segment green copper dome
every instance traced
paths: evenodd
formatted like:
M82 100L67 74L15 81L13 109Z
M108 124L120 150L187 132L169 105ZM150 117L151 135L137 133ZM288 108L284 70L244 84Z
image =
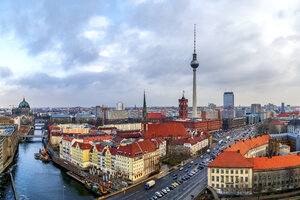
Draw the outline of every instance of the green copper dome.
M25 97L24 97L22 102L20 102L19 107L20 108L30 108L29 104L27 104L29 103L25 101Z

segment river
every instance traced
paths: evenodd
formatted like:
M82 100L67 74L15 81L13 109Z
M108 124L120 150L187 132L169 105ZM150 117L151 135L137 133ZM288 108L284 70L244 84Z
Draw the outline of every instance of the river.
M40 138L31 138L29 142L23 143L19 143L19 148L12 166L13 170L13 175L17 193L19 200L90 200L95 198L84 186L68 176L65 171L52 163L43 163L42 161L34 159L34 153L37 153L43 146ZM0 185L0 200L13 200L14 196L10 179L8 172L1 174ZM37 135L43 132L40 130L35 130L34 134Z

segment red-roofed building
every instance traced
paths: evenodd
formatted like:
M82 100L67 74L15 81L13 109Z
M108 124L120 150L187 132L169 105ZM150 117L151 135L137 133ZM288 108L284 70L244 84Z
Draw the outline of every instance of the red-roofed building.
M90 150L91 150L93 146L88 143L75 142L72 144L71 151L72 163L80 167L81 168L86 168L90 166Z
M228 148L213 160L208 166L208 185L214 188L219 193L225 192L237 194L236 191L244 191L248 193L263 192L274 190L284 190L292 188L296 188L300 186L300 180L298 175L300 172L300 156L295 154L293 155L287 155L268 157L260 157L268 154L267 150L270 139L270 135L266 135L249 139L244 141L240 141Z
M217 120L213 120L197 121L188 120L184 121L174 121L175 123L179 123L183 124L185 128L188 128L199 131L200 132L211 132L219 130L223 129L222 128L222 120L218 119Z
M210 139L211 135L209 133L205 133L201 132L202 133L198 133L196 136L188 138L183 138L175 140L170 141L168 145L168 153L171 154L176 154L176 155L180 154L184 154L192 156L197 155L197 152L201 150L203 151L204 150L208 148L210 143Z
M260 136L246 140L239 141L230 147L225 150L226 151L237 151L239 150L242 155L246 157L254 157L259 156L266 155L266 151L270 137L269 135L262 135L264 136Z
M279 120L288 121L294 119L298 119L300 114L299 115L299 111L293 111L295 112L291 112L279 113L277 116L277 117Z
M167 122L168 123L156 124L146 124L146 129L145 135L144 137L149 139L154 138L183 138L190 137L190 135L186 129L181 123Z

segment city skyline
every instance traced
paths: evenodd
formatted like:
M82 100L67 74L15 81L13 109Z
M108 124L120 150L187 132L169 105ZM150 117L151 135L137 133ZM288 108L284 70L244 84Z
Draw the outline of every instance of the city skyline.
M182 90L186 91L185 97L192 101L192 76L189 64L193 48L193 24L197 24L197 50L199 65L197 72L197 105L202 106L211 102L222 106L222 92L229 90L235 92L235 105L249 106L253 103L266 104L270 102L278 105L282 102L292 105L298 105L297 87L296 83L298 70L297 66L300 61L297 56L299 40L297 14L300 4L295 1L286 2L278 1L258 1L244 2L226 1L222 2L202 1L189 1L172 3L171 1L148 1L138 0L119 3L113 2L95 1L88 4L78 2L75 6L70 6L72 1L57 2L30 1L33 3L3 1L0 6L1 13L0 24L0 73L1 81L0 106L18 104L24 95L33 107L80 106L108 105L113 107L119 100L129 107L142 105L142 91L146 89L148 106L177 106Z

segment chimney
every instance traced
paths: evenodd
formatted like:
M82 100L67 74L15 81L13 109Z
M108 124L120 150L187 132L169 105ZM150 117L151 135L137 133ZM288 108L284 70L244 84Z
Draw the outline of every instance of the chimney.
M240 153L240 150L238 148L237 153Z

